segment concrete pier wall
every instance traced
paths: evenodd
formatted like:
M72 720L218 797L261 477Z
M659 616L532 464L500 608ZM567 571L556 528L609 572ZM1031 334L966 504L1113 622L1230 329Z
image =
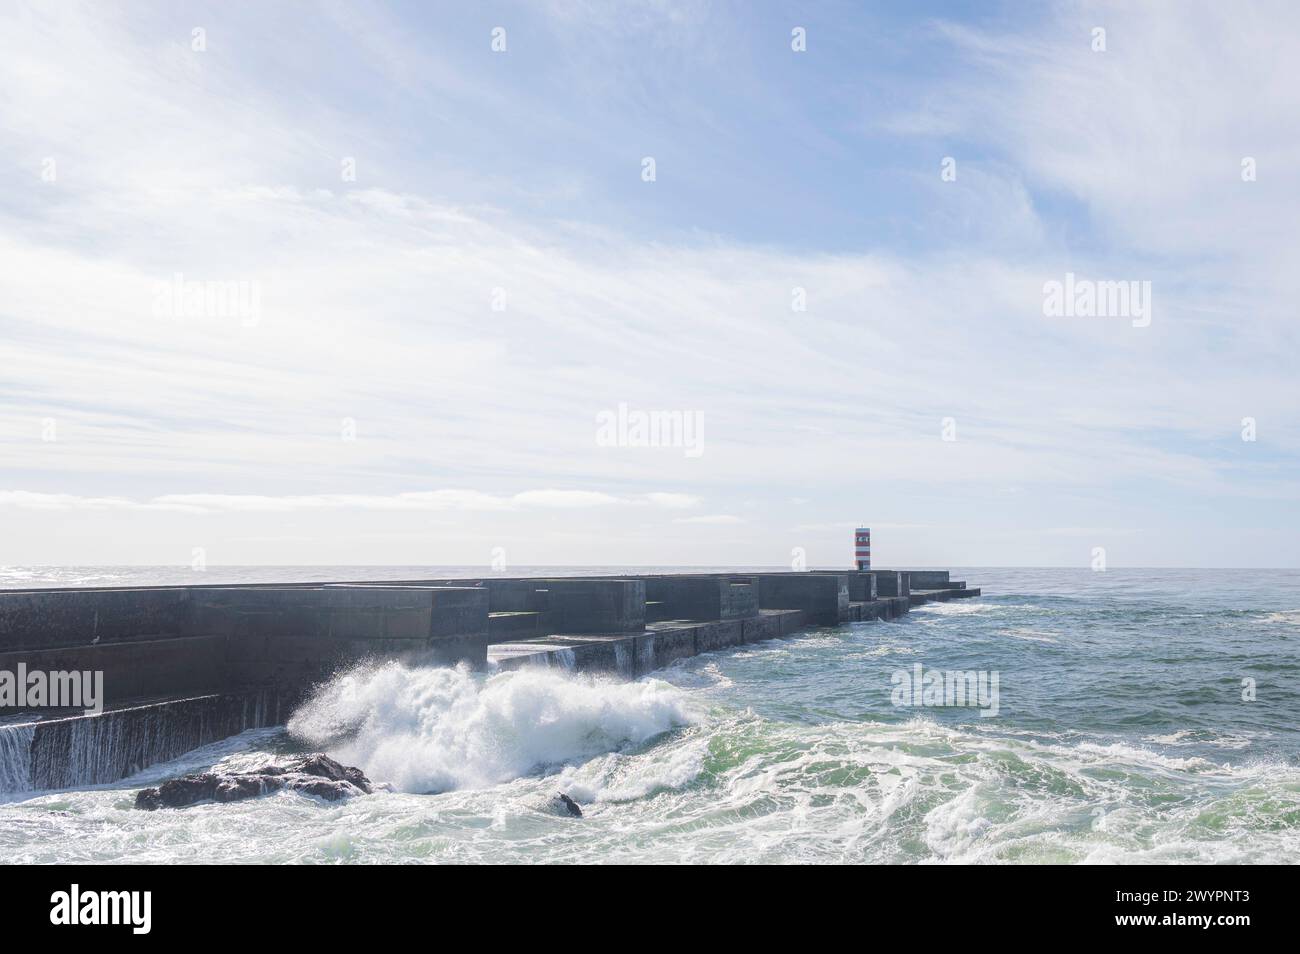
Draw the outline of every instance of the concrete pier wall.
M363 584L378 587L403 586L470 587L487 592L489 614L495 618L491 627L495 633L528 631L541 632L625 632L643 628L646 618L645 578L577 577L554 578L487 578L468 580L408 581L396 583Z
M708 652L723 651L740 645L790 634L806 626L807 618L801 610L760 610L756 616L744 619L685 622L677 620L649 624L643 633L622 635L562 634L521 641L492 645L489 658L496 667L507 670L527 666L534 666L611 674L629 678L644 675L680 659Z
M255 684L298 684L324 677L334 669L369 655L419 654L433 662L485 664L488 642L487 591L475 588L325 585L296 587L198 587L0 592L0 670L85 671L103 672L104 704L232 690Z
M309 686L364 658L405 658L425 664L541 665L634 678L687 657L790 634L806 626L898 618L920 603L980 595L941 571L803 572L403 581L314 584L0 591L0 670L103 671L107 712L23 722L6 709L0 727L0 787L56 788L108 782L249 728L282 724Z
M157 763L174 759L189 751L250 729L279 725L286 721L301 697L268 686L234 693L205 695L106 711L99 715L51 719L33 723L0 726L0 733L14 743L3 746L7 763L5 773L9 791L47 790L113 782Z
M29 670L56 671L103 671L106 702L204 692L223 686L227 673L226 640L201 633L194 628L192 590L184 587L168 588L119 588L0 592L0 670L15 671L21 663Z
M228 685L265 683L294 684L318 680L338 668L369 656L418 656L438 664L452 664L464 660L479 666L485 662L488 642L488 593L480 588L467 587L326 585L318 588L209 588L195 594L195 626L200 632L225 636L229 650Z

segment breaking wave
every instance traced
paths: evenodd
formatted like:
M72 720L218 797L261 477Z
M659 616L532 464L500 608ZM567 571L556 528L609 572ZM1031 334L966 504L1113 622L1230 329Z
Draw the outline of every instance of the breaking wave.
M372 778L406 792L438 792L495 785L640 743L694 720L685 692L662 681L614 682L549 670L529 668L486 676L458 668L416 668L395 662L352 670L323 686L295 713L288 726L290 734L302 742L327 749L346 762L360 766Z

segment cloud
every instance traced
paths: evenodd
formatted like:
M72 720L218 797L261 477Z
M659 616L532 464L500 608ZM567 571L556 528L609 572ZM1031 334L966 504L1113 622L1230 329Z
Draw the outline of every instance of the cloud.
M1019 34L942 21L935 26L965 67L925 103L943 113L943 135L994 142L1035 187L1067 195L1083 204L1109 251L1134 256L1185 254L1217 257L1198 264L1226 279L1225 260L1236 271L1273 256L1272 242L1293 249L1300 196L1277 171L1300 160L1300 144L1292 126L1267 119L1296 114L1300 100L1300 9L1284 0L1266 0L1246 10L1209 2L1187 4L1174 19L1158 4L1091 3L1054 5L1042 23ZM1248 155L1273 172L1251 183L1241 181L1241 160ZM1093 52L1092 29L1105 26L1106 52Z
M566 5L536 32L512 29L509 61L460 47L457 29L423 32L397 14L335 7L317 19L235 6L212 14L206 55L189 50L187 28L95 4L0 8L0 90L9 90L0 137L0 332L0 448L11 490L0 501L30 518L7 534L6 559L57 543L74 563L92 531L55 525L59 511L78 509L127 552L141 512L294 516L293 532L339 533L333 514L472 514L471 537L499 514L531 513L555 560L581 561L614 516L622 545L695 558L693 528L738 517L685 511L755 500L745 546L785 554L790 526L836 528L852 519L930 541L973 513L990 526L1156 526L1145 511L1166 508L1166 524L1195 524L1211 499L1228 532L1256 518L1278 535L1275 560L1292 560L1299 535L1260 514L1299 492L1300 425L1294 406L1297 194L1284 171L1300 163L1298 14L1292 5L1193 5L1174 20L1155 7L1056 5L1040 16L931 25L945 68L920 75L889 66L897 112L862 135L843 99L864 56L841 57L829 41L799 64L852 78L827 90L827 109L809 112L802 82L769 67L786 50L741 31L717 45L727 11L649 7L633 27L600 39L599 60L553 55L551 30L575 46L597 42L581 5ZM1043 317L1042 285L1069 270L1086 277L1152 279L1156 304L1151 327ZM618 404L697 411L709 420L706 453L597 445L594 414ZM261 294L257 321L155 314L155 287L181 273L187 280L255 282ZM607 61L620 70L593 98L564 95ZM728 206L725 179L758 165L783 186L767 195L738 174ZM636 163L651 148L660 156L660 182L640 183ZM284 19L294 25L297 57L276 56ZM1174 560L1184 548L1149 530L1140 536ZM787 186L801 212L773 226ZM1095 22L1109 29L1105 55L1087 47ZM1243 155L1259 159L1259 182L1239 180ZM957 182L939 180L938 159L957 156ZM1243 416L1259 421L1259 442L1237 439ZM340 179L341 158L357 158L358 181ZM652 35L652 63L627 56ZM40 181L43 158L57 159L57 181ZM692 175L719 195L682 191ZM807 310L791 309L793 289L806 292Z
M1105 527L1087 528L1066 527L1062 528L1048 528L1037 532L1054 535L1073 537L1082 537L1093 539L1115 536L1128 536L1144 532L1139 528L1117 528Z
M515 496L512 501L519 505L528 505L552 508L590 507L602 507L621 502L617 497L602 492L584 491L539 490L524 492Z
M84 497L75 495L18 491L0 491L0 506L7 506L38 510L66 510L75 509L105 511L116 510L135 510L146 509L150 506L123 498L105 497Z
M646 496L653 503L659 506L671 509L687 509L699 506L702 502L698 496L690 494L674 493L651 493Z
M525 491L509 496L498 496L471 490L446 489L433 491L404 492L388 496L357 494L325 494L274 496L239 494L168 494L141 501L119 498L103 498L21 491L0 491L0 505L37 510L145 510L194 513L282 513L339 510L408 511L506 512L533 509L586 509L611 506L651 506L679 509L681 495L658 493L622 496L582 491L568 491L549 489Z

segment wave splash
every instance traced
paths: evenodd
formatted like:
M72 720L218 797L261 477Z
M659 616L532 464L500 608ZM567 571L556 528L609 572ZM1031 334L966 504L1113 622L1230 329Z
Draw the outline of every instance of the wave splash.
M542 669L524 669L487 676L459 668L420 668L394 662L350 670L320 688L292 717L287 728L293 737L362 768L371 777L400 791L420 793L487 787L640 743L696 719L684 691L655 679L624 684Z

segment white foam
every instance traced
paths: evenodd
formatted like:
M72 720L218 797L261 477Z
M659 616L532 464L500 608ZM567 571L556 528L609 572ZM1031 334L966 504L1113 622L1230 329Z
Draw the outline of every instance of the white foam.
M547 669L527 668L485 677L463 669L413 668L396 662L354 670L325 685L288 722L291 734L316 746L327 747L341 760L361 767L373 780L390 783L401 792L425 792L497 785L536 771L582 761L630 744L637 744L694 719L684 692L662 681L614 682Z
M1009 637L1026 641L1054 644L1060 642L1057 638L1060 634L1055 632L1045 631L1022 627L1013 627L1002 631Z
M955 615L972 615L986 612L995 609L994 604L984 602L964 600L958 601L948 601L928 603L912 608L910 612L928 615L950 616Z
M660 791L677 791L691 784L701 775L708 752L708 737L699 737L666 749L630 756L619 754L592 761L576 769L565 769L556 785L583 803L615 803L635 801Z
M1172 733L1161 735L1149 735L1144 737L1143 741L1151 742L1161 744L1172 745L1189 744L1184 741L1193 734L1191 729L1182 729Z
M1285 611L1269 613L1263 617L1262 621L1266 623L1294 626L1300 626L1300 610L1289 610Z
M924 816L924 836L926 844L939 860L965 860L985 841L992 826L987 817L987 807L981 801L978 785L972 784L956 796L941 803Z
M845 654L846 658L855 659L864 659L892 655L918 655L918 650L911 647L896 647L885 645L881 645L865 651Z

